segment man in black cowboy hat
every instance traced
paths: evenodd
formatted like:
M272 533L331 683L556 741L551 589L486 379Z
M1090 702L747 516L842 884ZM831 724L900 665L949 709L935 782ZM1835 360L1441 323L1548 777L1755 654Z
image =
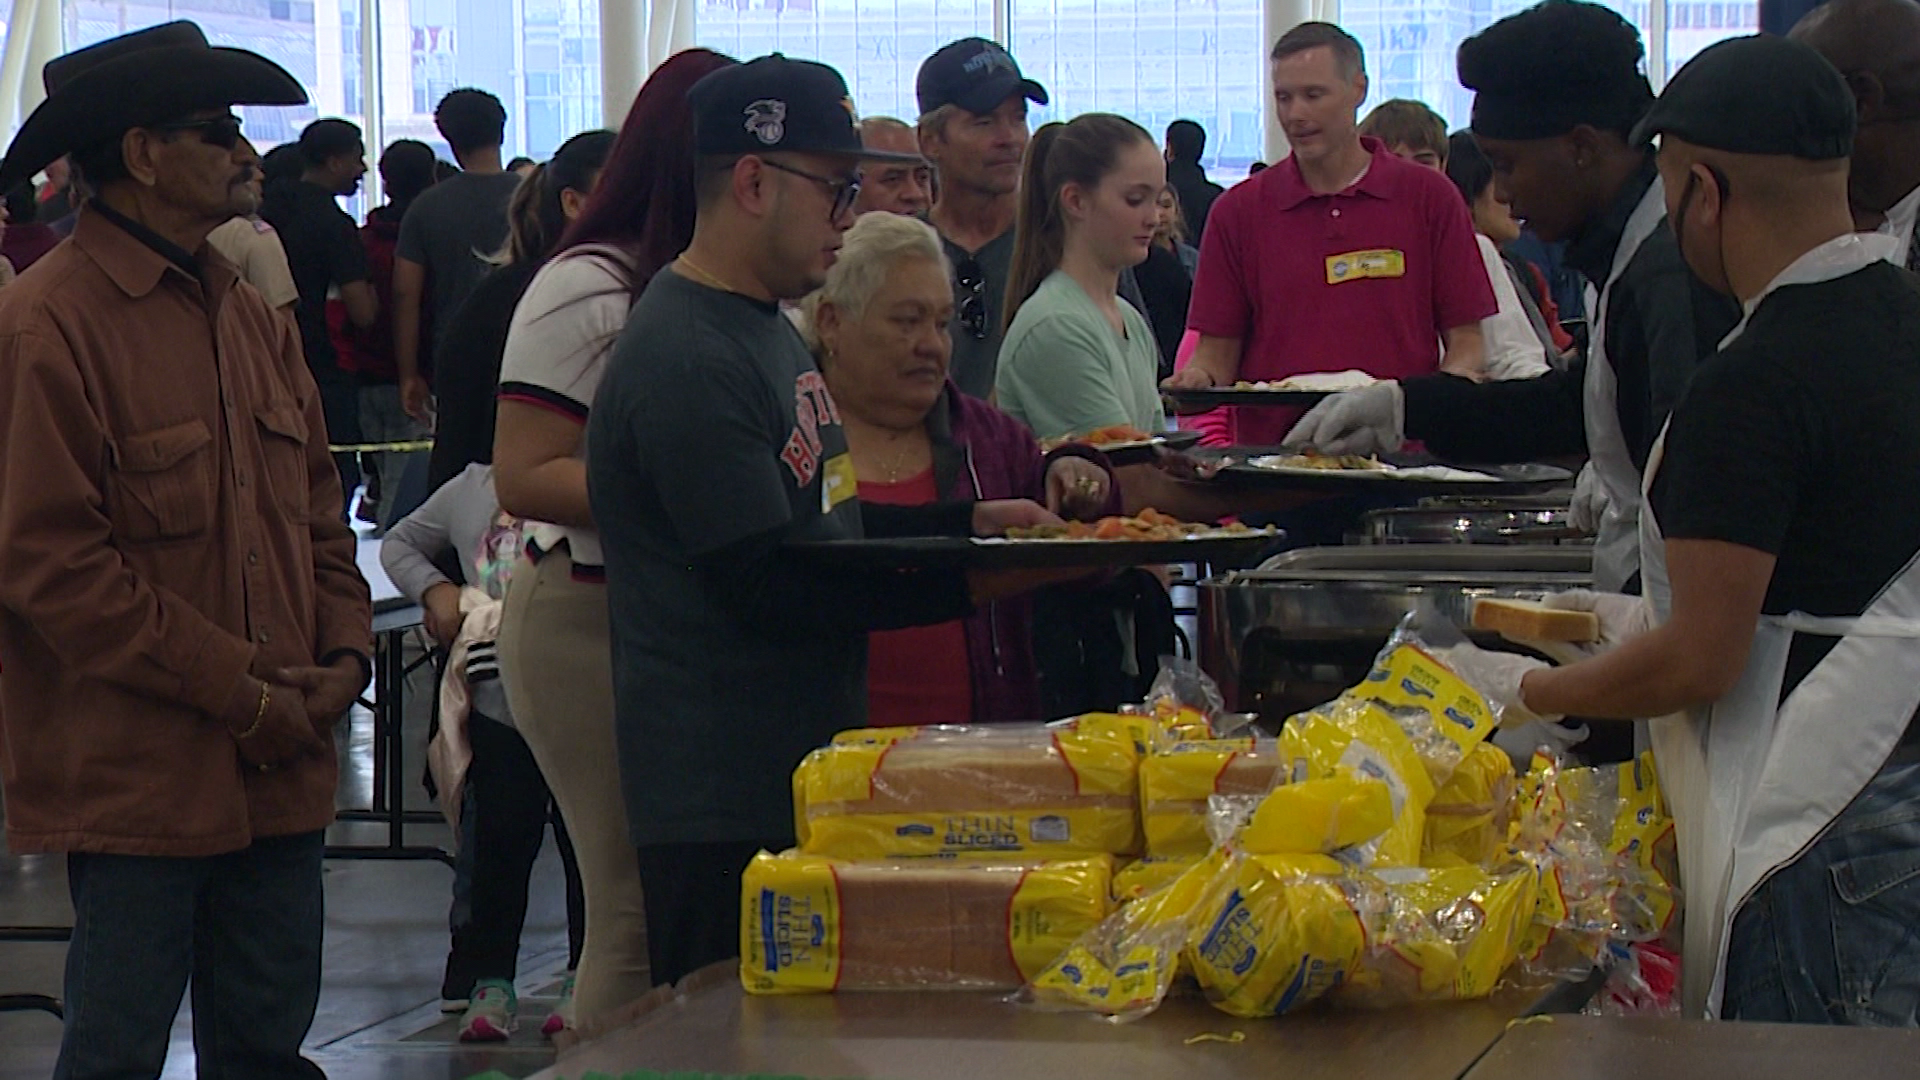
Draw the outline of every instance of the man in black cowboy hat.
M306 94L285 71L251 52L210 47L198 27L183 21L127 35L55 59L46 70L50 96L23 125L0 165L0 189L69 154L94 193L70 236L0 296L0 612L0 716L8 846L17 853L65 853L75 920L66 974L66 1031L56 1075L64 1080L160 1074L181 998L190 980L200 1074L287 1079L322 1075L298 1053L318 1000L322 928L321 852L337 775L331 727L366 683L371 647L369 590L358 573L317 393L293 328L205 242L251 177L232 103L301 104Z

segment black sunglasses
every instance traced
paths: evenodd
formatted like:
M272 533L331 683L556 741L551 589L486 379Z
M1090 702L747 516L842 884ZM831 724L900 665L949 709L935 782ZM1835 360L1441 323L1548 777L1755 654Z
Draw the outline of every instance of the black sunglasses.
M861 184L859 178L836 178L823 176L764 158L761 162L770 168L807 179L822 185L829 193L833 201L830 220L837 220L851 210L861 190Z
M242 121L240 117L230 115L202 120L175 122L153 125L151 130L166 133L197 131L202 141L215 147L232 150L238 143L242 132Z
M986 296L987 283L982 268L975 258L969 257L955 267L956 284L968 293L958 309L958 321L977 341L988 338L988 314Z

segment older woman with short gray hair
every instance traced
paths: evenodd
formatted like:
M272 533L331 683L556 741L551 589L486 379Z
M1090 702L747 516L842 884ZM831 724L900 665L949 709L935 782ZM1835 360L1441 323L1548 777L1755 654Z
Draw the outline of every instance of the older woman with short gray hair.
M1086 447L1066 447L1044 455L1029 429L984 401L965 395L948 381L953 300L946 260L935 230L915 218L878 213L863 215L849 232L824 286L804 303L802 323L843 422L863 502L914 506L938 501L1031 498L1066 516L1092 517L1118 511L1118 491L1104 457ZM968 619L939 626L875 633L870 638L869 721L876 725L1042 720L1032 647L1030 606L1024 599L996 601Z

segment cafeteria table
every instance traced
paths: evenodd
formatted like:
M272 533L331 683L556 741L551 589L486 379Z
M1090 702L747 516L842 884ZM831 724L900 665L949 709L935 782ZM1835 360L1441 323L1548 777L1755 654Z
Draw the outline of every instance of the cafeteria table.
M1352 1080L1376 1076L1404 1080L1457 1080L1500 1036L1514 1018L1557 1006L1577 1008L1583 997L1516 991L1485 1000L1381 1010L1314 1008L1280 1019L1244 1020L1229 1016L1196 997L1178 997L1136 1023L1114 1024L1084 1013L1047 1012L1008 1004L1001 993L919 992L749 997L741 988L734 963L695 972L674 991L658 991L632 1008L623 1024L580 1044L533 1080L577 1080L588 1072L688 1071L906 1080L971 1080L981 1077L1220 1080L1284 1075L1291 1080Z
M1465 1076L1465 1080L1750 1080L1799 1080L1838 1072L1848 1080L1906 1080L1920 1074L1920 1030L1577 1016L1564 1016L1513 1026Z

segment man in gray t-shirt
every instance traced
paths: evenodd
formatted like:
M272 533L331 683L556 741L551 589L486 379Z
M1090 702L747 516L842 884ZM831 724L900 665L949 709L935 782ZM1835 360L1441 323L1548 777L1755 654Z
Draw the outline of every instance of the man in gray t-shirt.
M623 788L647 906L651 976L658 985L738 953L739 875L756 852L794 843L791 773L805 754L865 718L865 638L869 631L948 622L1013 584L951 570L834 569L786 549L791 541L1004 530L1007 525L1056 519L1031 502L952 503L920 507L862 507L840 415L810 354L778 305L819 288L852 219L859 161L896 158L862 150L841 76L824 65L772 56L715 71L689 92L700 160L698 221L691 246L646 288L612 354L587 424L589 491L608 570L617 735Z
M437 348L457 310L489 268L485 260L503 246L508 233L508 206L522 178L502 167L502 151L506 113L496 96L477 89L458 89L445 96L436 109L435 122L463 171L423 193L409 208L401 226L393 272L395 356L404 410L418 421L427 420L429 389L423 371L432 358L420 356L421 320L427 320L431 344Z

